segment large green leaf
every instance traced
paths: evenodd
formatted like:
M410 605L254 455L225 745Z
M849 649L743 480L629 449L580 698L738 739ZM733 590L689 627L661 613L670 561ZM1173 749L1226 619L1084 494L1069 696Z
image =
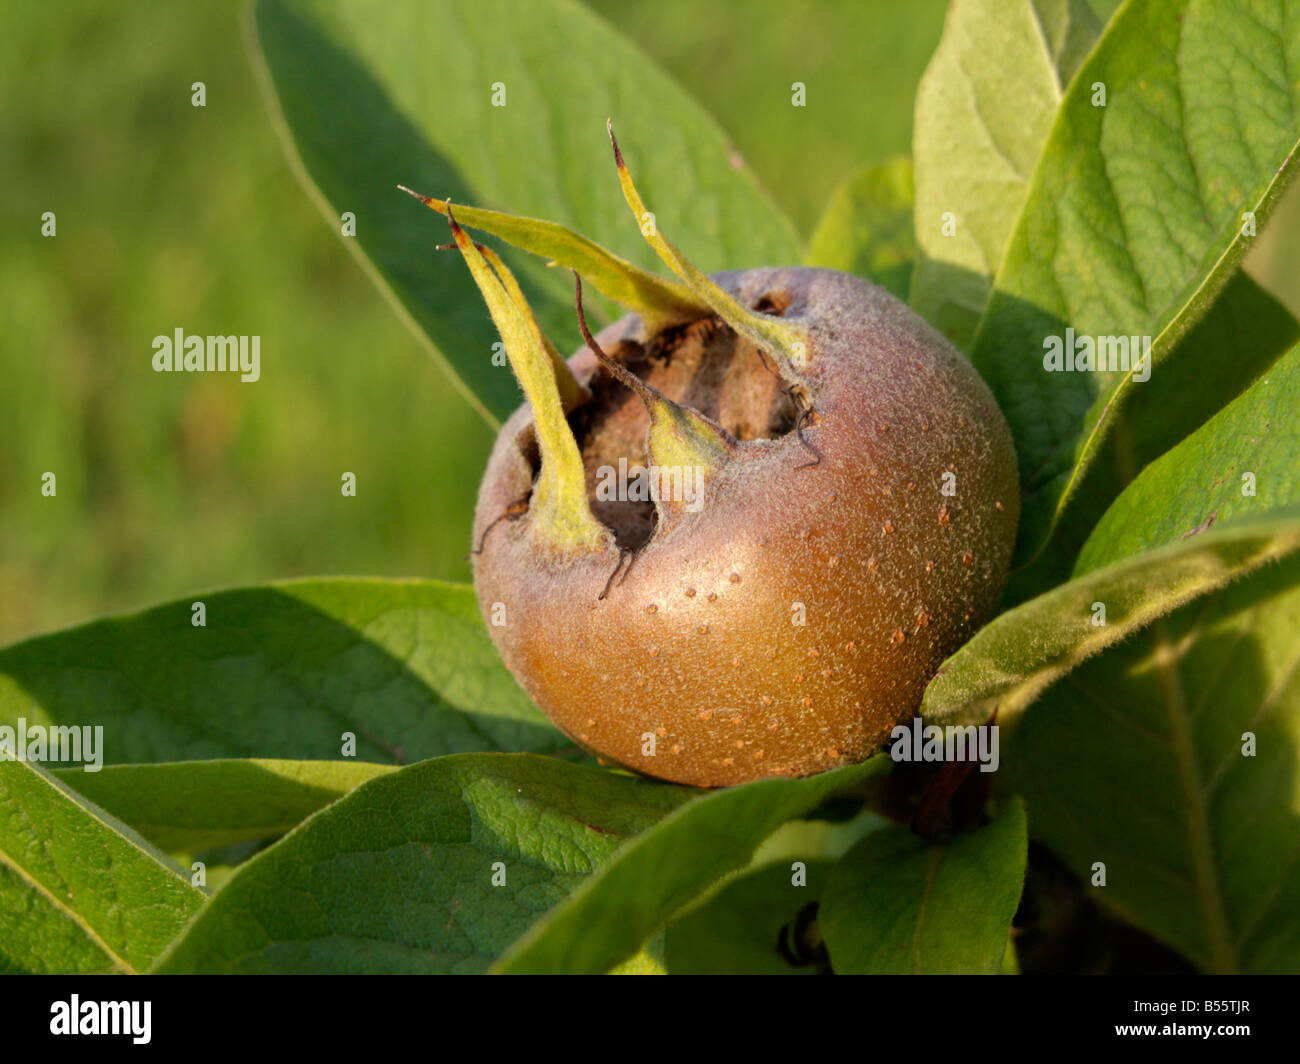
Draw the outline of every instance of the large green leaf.
M1300 558L1292 558L1179 611L1076 671L1051 688L1007 730L1002 744L1002 782L1023 795L1033 813L1033 835L1059 853L1087 885L1094 882L1096 862L1105 865L1105 885L1091 887L1092 895L1127 919L1174 946L1205 970L1300 973L1300 647ZM1254 756L1243 755L1246 733L1254 735Z
M526 933L499 962L498 972L601 974L635 953L649 937L724 874L746 866L758 845L783 823L810 810L835 792L857 785L889 769L889 759L879 756L865 763L802 779L771 778L699 796L634 840Z
M0 972L73 973L135 972L147 968L206 898L127 827L112 820L44 771L22 761L0 760Z
M436 758L369 781L321 812L240 868L157 966L164 972L480 972L534 921L610 858L623 841L648 827L695 792L531 755L478 754Z
M103 725L105 761L110 764L253 756L332 760L344 755L344 733L355 735L355 756L362 760L397 763L453 752L512 750L576 754L575 748L534 708L507 672L491 644L469 587L429 581L318 579L202 594L131 616L104 620L0 649L0 723ZM205 605L206 627L192 625L194 601Z
M1012 728L1002 753L1009 785L1031 802L1036 836L1052 845L1091 884L1096 862L1106 865L1106 882L1097 895L1128 918L1185 952L1196 964L1212 970L1300 971L1300 791L1295 784L1300 752L1300 558L1289 557L1162 618L1046 689L1025 716L1008 715ZM1300 390L1300 354L1297 347L1208 423L1144 470L1115 502L1083 550L1072 587L1088 587L1116 572L1140 573L1156 594L1164 594L1168 560L1205 547L1242 549L1272 524L1280 534L1261 555L1275 555L1300 532L1300 483L1295 416ZM1047 662L1039 679L1057 679L1080 658L1080 643L1059 660ZM1024 691L1011 687L1000 702L1009 709L1025 702ZM1110 589L1098 588L1109 625L1115 613ZM1242 495L1242 474L1254 474L1257 494ZM1060 616L1079 619L1088 606L1078 600ZM1253 756L1243 756L1248 734L1257 745ZM1228 570L1230 578L1255 565Z
M801 249L793 229L734 156L717 124L635 46L575 2L540 0L522 6L505 0L395 0L378 6L353 0L262 0L254 16L257 52L274 117L299 176L333 225L345 210L356 213L355 250L366 259L368 274L491 415L500 419L519 403L509 370L491 364L493 334L476 291L457 256L437 255L433 246L445 241L446 225L393 188L400 182L427 194L561 222L644 266L654 262L623 202L603 126L613 115L626 151L637 159L637 180L662 229L706 271L798 262ZM579 346L568 280L520 258L520 281L559 348Z
M1020 214L1037 156L1046 141L1067 83L1097 38L1098 23L1080 0L1014 0L1010 3L968 0L952 5L942 39L918 93L915 151L920 160L917 199L921 256L913 278L912 305L960 344L966 344L987 304L993 278ZM1236 273L1203 319L1186 334L1150 381L1122 392L1107 412L1108 430L1101 435L1094 461L1079 479L1051 546L1027 570L1012 575L1008 601L1020 602L1067 579L1073 560L1098 519L1136 472L1199 426L1295 341L1297 325L1289 313L1245 276ZM941 235L943 212L951 211L958 219L954 236Z
M824 857L802 860L804 881L798 882L790 861L777 862L749 871L724 885L714 896L667 927L665 939L665 965L672 974L725 974L746 975L769 974L819 974L814 963L794 964L800 944L794 927L801 912L818 902L834 862Z
M838 797L803 819L789 820L760 844L746 868L726 874L673 919L651 942L663 940L667 970L674 974L818 974L826 968L821 936L815 922L816 906L831 867L866 834L894 823L874 810L888 779L880 775L852 794ZM841 814L849 808L860 807L848 820L835 813L837 805Z
M263 840L283 835L313 813L376 775L394 771L394 766L354 761L298 761L249 759L110 766L92 773L75 768L55 773L84 797L126 824L163 851L192 853L247 841Z
M1300 548L1300 506L1245 520L1089 572L998 616L942 665L924 693L922 712L927 719L975 721L986 720L995 707L1003 720L1030 705L1044 690L1093 655L1131 635L1158 618ZM1104 625L1093 621L1103 619L1095 606L1104 605Z
M916 249L913 228L913 172L911 160L906 157L897 157L884 163L866 166L844 181L835 191L810 240L805 264L850 272L881 285L903 300L907 299Z
M1015 797L993 822L978 830L929 843L902 826L895 826L867 836L839 862L832 872L819 908L819 922L836 974L996 974L1001 968L1009 930L1023 887L1027 855L1026 819L1023 803Z
M911 284L911 304L932 324L963 349L969 343L987 303L992 282L1021 209L1033 171L1068 82L1097 37L1098 23L1085 0L958 0L950 6L942 39L918 88L913 144L916 167L916 235L920 250ZM945 215L951 214L954 227L945 233Z
M1228 281L1249 242L1242 214L1249 210L1260 227L1291 174L1300 115L1300 2L1283 2L1258 8L1205 0L1152 0L1122 7L1072 81L1045 146L972 347L972 358L997 396L1016 439L1024 497L1017 557L1023 563L1042 547L1065 504L1111 428L1108 415L1128 388L1140 387L1132 372L1048 372L1043 366L1045 340L1073 328L1079 336L1151 336L1154 374ZM1105 106L1095 105L1096 86L1105 86Z
M1086 573L1114 560L1178 540L1194 530L1220 527L1300 501L1300 349L1296 346L1236 400L1162 458L1147 467L1104 515L1078 558L1075 572Z
M1059 519L1051 543L1033 563L1012 574L1005 598L1012 603L1022 601L1068 579L1080 552L1103 515L1139 471L1183 440L1242 392L1300 339L1300 323L1275 299L1239 270L1224 288L1209 311L1179 342L1176 351L1150 380L1119 395L1107 417L1113 424Z

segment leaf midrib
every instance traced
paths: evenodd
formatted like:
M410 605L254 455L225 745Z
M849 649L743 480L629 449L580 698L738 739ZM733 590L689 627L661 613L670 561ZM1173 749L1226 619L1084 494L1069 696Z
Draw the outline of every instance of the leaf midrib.
M1239 969L1239 960L1226 915L1210 832L1206 791L1198 772L1189 709L1178 669L1178 658L1165 621L1161 618L1152 627L1153 659L1170 728L1171 747L1182 788L1187 839L1192 863L1192 877L1197 903L1203 915L1214 970L1226 974L1236 974Z
M32 876L9 854L0 847L0 863L14 872L24 883L44 897L60 912L77 925L92 943L98 948L125 974L136 974L136 970L123 958L107 944L82 915L68 905Z
M1047 66L1051 74L1051 83L1055 100L1059 104L1064 96L1064 88L1059 67L1036 3L1031 1L1028 5L1030 16L1039 39L1042 44ZM1068 28L1070 17L1067 2L1066 25L1066 38L1068 38Z
M933 891L939 868L945 855L946 845L941 845L936 847L929 863L925 882L919 900L916 919L911 942L912 964L913 974L923 974L921 954L921 945L920 941L922 929L926 915L927 903Z

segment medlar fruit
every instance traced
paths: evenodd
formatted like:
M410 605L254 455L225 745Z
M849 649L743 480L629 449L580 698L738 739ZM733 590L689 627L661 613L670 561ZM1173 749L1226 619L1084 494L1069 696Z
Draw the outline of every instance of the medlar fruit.
M730 785L769 775L806 775L864 759L915 713L935 669L991 614L1006 578L1019 512L1017 464L1009 430L991 394L969 363L937 332L886 290L844 272L802 267L758 268L706 277L660 234L634 186L610 130L620 181L645 237L681 281L656 278L556 226L419 198L448 215L456 241L484 295L528 401L503 425L481 486L474 525L474 582L490 633L512 674L552 721L586 749L638 773L699 786ZM514 278L494 254L471 241L455 217L575 268L578 318L587 343L566 364L540 331ZM592 337L586 326L577 271L635 312Z

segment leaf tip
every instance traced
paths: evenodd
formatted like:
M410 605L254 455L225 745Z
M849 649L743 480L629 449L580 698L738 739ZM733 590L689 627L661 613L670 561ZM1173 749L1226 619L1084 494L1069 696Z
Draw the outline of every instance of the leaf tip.
M398 184L396 188L419 200L427 205L431 205L433 201L430 197L423 195L404 185Z
M616 165L621 172L627 169L616 137L612 125L612 117L607 118L606 127L609 138L613 149Z

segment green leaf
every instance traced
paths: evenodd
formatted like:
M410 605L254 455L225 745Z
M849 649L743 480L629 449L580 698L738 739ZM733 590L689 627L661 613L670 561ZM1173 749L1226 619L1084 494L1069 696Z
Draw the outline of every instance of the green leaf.
M248 759L110 766L94 773L76 769L61 770L55 774L83 796L127 825L165 852L197 852L241 842L270 839L285 834L310 815L372 777L394 771L392 766L352 761L300 761Z
M864 167L846 180L836 189L810 240L806 264L850 272L881 285L903 300L907 300L916 249L913 228L913 175L911 159L897 156L883 163Z
M1289 559L1159 621L1046 691L1022 722L1015 722L1004 758L1014 789L1023 790L1035 810L1035 831L1091 883L1094 862L1106 864L1107 881L1098 898L1213 971L1300 971L1300 882L1293 856L1300 851L1300 799L1293 784L1300 747L1300 693L1296 633L1300 628L1300 560ZM1083 581L1121 566L1138 567L1171 550L1258 526L1276 514L1300 514L1300 441L1294 419L1300 404L1300 348L1295 348L1207 424L1144 470L1106 513L1077 561ZM1253 473L1256 494L1243 496L1243 473ZM1246 736L1254 734L1258 754L1242 756ZM1154 583L1162 578L1158 566L1147 577ZM1086 786L1089 802L1076 801Z
M627 845L620 853L528 931L499 962L495 970L508 973L550 973L599 974L637 952L648 938L725 873L745 866L760 843L785 822L806 812L837 791L855 786L889 769L890 760L878 756L867 762L802 779L771 778L698 796Z
M1044 149L971 349L973 361L994 391L1016 439L1024 498L1016 559L1021 565L1040 550L1111 426L1108 414L1135 383L1133 372L1047 372L1043 364L1045 340L1072 328L1082 337L1152 337L1152 374L1157 373L1233 273L1250 238L1242 236L1244 212L1252 212L1259 228L1291 175L1300 106L1300 4L1291 1L1260 11L1206 0L1154 0L1122 7L1072 81ZM1096 85L1105 85L1105 106L1093 104Z
M925 691L921 713L929 720L983 722L995 707L1002 721L1029 705L1049 686L1090 657L1177 608L1300 548L1300 507L1293 507L1207 532L1092 571L998 616L944 663ZM1095 624L1097 602L1105 605L1104 625Z
M1015 797L993 822L979 830L928 843L899 825L871 834L852 849L832 871L819 911L819 921L836 974L997 974L1001 968L1011 922L1022 892L1027 856L1026 820L1023 803Z
M499 749L576 754L575 748L534 708L501 663L488 638L470 587L427 581L318 579L202 594L131 616L102 620L0 649L0 723L103 725L106 764L255 756L331 760L341 757L346 734L355 735L355 756L362 760L397 763L448 753ZM206 626L194 627L192 602L205 604Z
M25 763L0 759L0 972L58 973L133 972L147 968L206 898L129 829L106 816L41 769Z
M818 902L834 862L828 859L805 859L806 885L794 885L790 862L772 864L747 872L728 883L705 903L669 925L666 931L666 962L671 974L791 975L820 973L813 963L795 967L779 947L783 941L792 954L795 948L793 924L803 909Z
M1106 885L1095 889L1099 900L1213 971L1300 971L1300 878L1293 856L1300 851L1300 798L1293 784L1300 747L1300 697L1296 633L1300 628L1300 558L1269 566L1300 544L1300 446L1294 423L1300 380L1300 348L1289 353L1213 419L1142 472L1108 511L1080 556L1075 581L996 620L944 666L954 669L926 693L935 706L961 698L999 706L999 718L1012 724L1001 758L1011 788L1024 794L1035 812L1035 835L1057 850L1088 884L1098 861L1106 867ZM1139 627L1144 629L1078 669L1083 657ZM1106 608L1105 628L1088 625L1090 596ZM1257 495L1242 495L1242 473L1255 473ZM1165 617L1161 600L1169 596L1182 607ZM1255 736L1256 755L1242 756L1247 735ZM1117 576L1132 577L1133 589L1118 584ZM1037 697L1027 714L1012 713ZM1195 558L1203 575L1186 570Z
M433 250L446 239L446 226L393 188L399 182L429 195L556 221L648 268L654 261L624 207L603 128L612 115L626 149L635 150L641 189L678 246L707 271L798 262L802 250L793 229L734 156L718 125L635 46L579 4L541 0L523 6L504 0L394 0L378 8L340 0L311 4L298 0L263 0L254 11L256 61L277 127L300 180L334 227L345 210L356 213L356 239L346 239L378 286L417 334L494 419L501 419L519 403L510 372L490 363L494 334L461 262ZM538 263L520 261L520 281L542 324L561 349L579 346L569 281Z
M995 704L1001 714L1021 710L1048 686L1090 656L1172 610L1294 550L1300 530L1300 477L1296 473L1300 450L1293 415L1300 393L1300 348L1293 349L1204 426L1148 466L1107 511L1077 560L1076 578L1000 616L946 662L927 689L923 710L938 717L959 713L985 717ZM1187 404L1204 406L1214 400L1189 387ZM1243 473L1255 475L1256 495L1243 495ZM1138 429L1150 439L1159 430Z
M1295 416L1300 409L1300 347L1296 347L1269 369L1249 389L1187 439L1144 470L1105 514L1079 556L1075 572L1084 573L1115 560L1199 534L1199 530L1227 526L1235 521L1300 503L1300 424Z
M1033 563L1013 573L1003 600L1015 604L1067 580L1083 546L1109 507L1139 471L1179 443L1240 394L1300 339L1300 323L1275 299L1239 270L1223 289L1210 310L1179 343L1177 351L1161 365L1162 371L1137 387L1123 391L1108 416L1113 425L1062 514L1049 546Z
M302 826L240 868L157 966L163 972L303 973L308 972L481 972L542 913L561 900L611 856L625 839L643 831L695 792L531 755L477 754L436 758L369 781L306 821Z
M967 0L950 6L942 38L918 88L913 138L916 163L916 235L920 251L911 283L912 306L961 348L967 347L988 301L993 280L1023 204L1030 179L1068 82L1095 40L1100 27L1085 0ZM956 228L946 235L943 222L950 213Z
M649 941L643 949L635 955L611 969L607 974L612 975L665 975L669 974L664 961L664 932L661 931Z
M1300 973L1300 789L1296 785L1300 764L1300 558L1292 558L1173 614L1079 669L1049 690L1005 732L1002 747L1003 783L1022 793L1033 812L1034 836L1062 856L1085 884L1093 884L1098 861L1105 867L1105 885L1088 888L1095 899L1182 952L1206 971ZM1254 735L1254 756L1244 755L1246 733Z

